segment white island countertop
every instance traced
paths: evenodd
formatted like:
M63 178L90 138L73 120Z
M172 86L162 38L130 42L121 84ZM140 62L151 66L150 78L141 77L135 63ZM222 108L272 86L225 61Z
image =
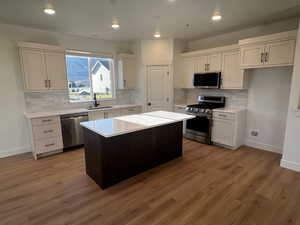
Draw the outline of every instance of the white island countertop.
M194 116L178 113L169 112L163 111L155 111L157 112L148 113L118 117L107 119L92 121L82 122L80 125L96 133L105 137L111 137L119 135L133 132L150 128L156 127L190 119L194 118Z

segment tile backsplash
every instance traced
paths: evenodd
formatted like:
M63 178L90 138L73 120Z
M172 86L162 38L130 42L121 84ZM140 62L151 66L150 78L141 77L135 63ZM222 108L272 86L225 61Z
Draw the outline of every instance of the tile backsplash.
M64 91L59 92L37 93L25 93L25 97L26 109L27 112L35 112L50 111L63 109L80 108L84 107L85 108L92 104L90 103L70 103L69 101L68 92ZM136 90L132 89L125 90L116 90L116 99L109 101L102 101L101 104L104 105L108 105L133 104L135 103L134 99L136 94Z
M226 107L241 108L246 108L248 103L248 90L228 90L216 89L212 90L208 89L175 89L174 94L174 100L175 104L193 104L197 103L197 98L199 95L218 96L225 96L226 98Z

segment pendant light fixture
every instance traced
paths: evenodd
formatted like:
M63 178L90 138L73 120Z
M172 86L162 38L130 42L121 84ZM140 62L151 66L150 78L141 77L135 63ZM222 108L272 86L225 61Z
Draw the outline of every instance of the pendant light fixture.
M160 32L158 31L157 30L153 36L156 38L160 38L161 36Z

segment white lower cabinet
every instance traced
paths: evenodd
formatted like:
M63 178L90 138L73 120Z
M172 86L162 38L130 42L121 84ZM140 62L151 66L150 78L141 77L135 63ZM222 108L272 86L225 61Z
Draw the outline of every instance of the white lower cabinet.
M54 116L52 117L35 118L30 120L29 119L31 130L32 144L32 148L33 154L35 158L36 159L44 155L52 154L55 153L62 152L63 148L63 144L61 127L60 118L59 116Z
M236 110L225 111L217 110L219 111L214 111L213 116L212 138L212 142L215 144L219 144L231 149L237 149L242 145L244 144L245 124L245 119L246 111L243 109L240 109Z

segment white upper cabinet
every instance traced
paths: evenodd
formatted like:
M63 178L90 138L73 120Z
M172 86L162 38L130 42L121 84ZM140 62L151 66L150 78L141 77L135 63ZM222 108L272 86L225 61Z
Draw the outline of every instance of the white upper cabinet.
M288 66L293 65L296 34L296 31L289 31L285 32L269 35L248 39L240 40L239 43L241 50L241 67L244 68L275 67L273 66Z
M195 58L195 72L199 73L212 72L220 72L221 70L222 61L222 57L221 53L216 53L218 54L203 55Z
M221 88L224 89L242 89L247 88L247 79L245 71L240 68L240 52L239 50L235 50L233 51L225 52L223 53L222 64L222 83Z
M241 66L250 68L251 67L256 67L263 66L263 55L265 46L263 45L253 45L255 46L250 46L241 48Z
M137 63L136 58L134 55L128 54L120 54L118 57L118 70L119 74L118 81L118 88L121 89L132 89L137 87Z
M24 79L24 85L27 90L31 90L35 91L42 90L47 90L47 76L46 72L44 56L43 51L39 50L31 49L23 49L20 53L21 57L22 73L23 71Z
M293 63L294 58L295 40L291 40L287 41L280 41L268 44L265 48L266 55L265 56L265 64L268 65L292 65Z
M218 54L212 54L207 56L207 61L206 72L219 72L221 71L222 63L222 54L220 53L216 53Z
M63 90L67 90L67 81L66 66L64 49L60 48L60 47L41 44L32 43L28 42L20 42L18 43L21 61L21 66L23 74L24 82L24 87L25 91L29 91L35 92L42 91Z
M67 85L66 66L65 55L64 53L54 52L47 52L46 50L45 55L45 62L48 79L48 88L52 90L62 90L67 89Z
M182 61L181 72L180 76L182 77L181 82L182 83L176 86L180 86L184 88L192 88L194 87L193 82L194 73L195 73L197 65L197 59L191 58L184 58Z
M202 73L206 72L207 68L207 56L199 56L195 58L194 63L194 72L197 73Z

